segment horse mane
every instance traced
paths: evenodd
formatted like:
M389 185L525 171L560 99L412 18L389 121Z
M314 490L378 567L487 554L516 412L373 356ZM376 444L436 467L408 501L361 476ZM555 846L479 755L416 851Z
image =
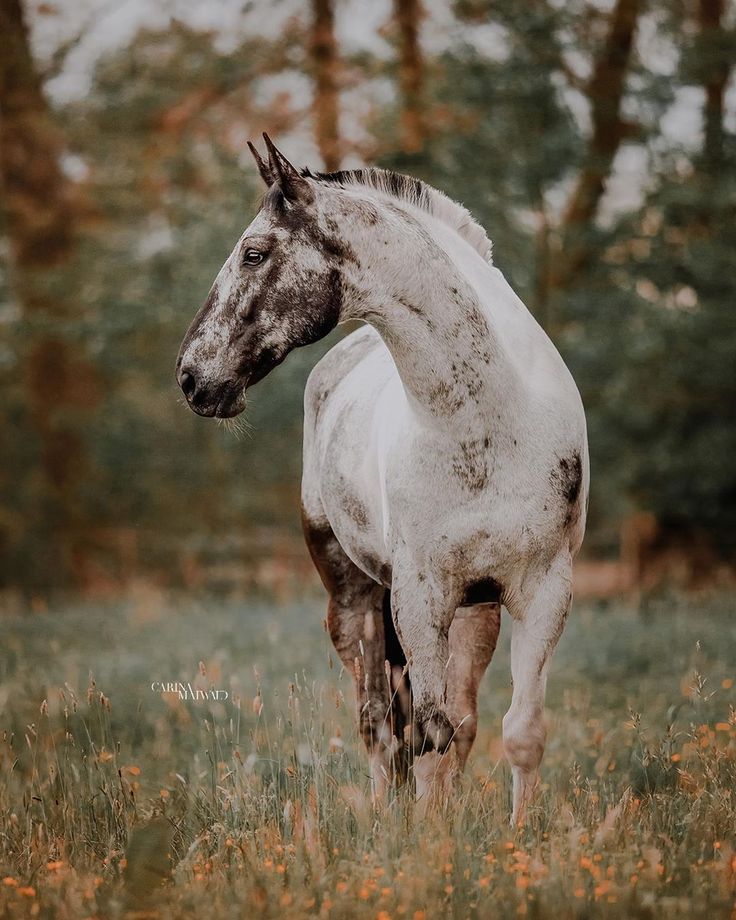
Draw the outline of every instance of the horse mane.
M337 171L329 173L316 173L306 168L301 171L302 176L321 182L344 186L361 186L378 191L407 202L429 213L452 228L464 239L488 262L492 264L492 243L483 228L463 205L453 200L439 190L416 178L388 170L373 167Z

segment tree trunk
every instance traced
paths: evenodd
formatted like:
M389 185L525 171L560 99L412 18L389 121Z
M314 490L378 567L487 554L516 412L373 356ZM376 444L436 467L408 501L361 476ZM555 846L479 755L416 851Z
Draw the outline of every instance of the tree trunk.
M705 134L703 153L704 164L707 171L716 171L722 163L724 151L724 134L723 129L724 107L724 97L730 71L729 64L723 49L725 44L721 41L724 6L723 0L700 0L698 13L701 39L701 64L703 68L703 85L706 96L704 119Z
M581 171L564 214L561 230L562 246L551 276L552 287L559 288L566 286L577 272L587 263L591 255L587 239L616 154L627 130L620 109L638 18L643 0L618 0L611 14L608 33L600 55L594 63L593 72L587 90L591 108L592 132Z
M68 254L71 244L70 209L64 180L58 164L61 148L60 139L49 118L47 107L30 52L28 34L19 0L0 0L0 33L2 44L0 59L0 113L2 117L0 136L0 157L5 212L15 265L20 270L44 267Z
M394 0L394 9L399 31L399 48L400 58L399 77L402 96L401 145L405 152L412 153L421 150L425 137L425 121L423 107L424 64L419 39L420 22L423 15L421 0Z
M78 512L74 489L82 470L82 441L68 421L69 411L88 404L94 398L93 372L70 342L52 330L73 321L77 312L76 298L71 298L59 272L74 250L76 213L69 186L59 165L63 142L49 111L30 49L29 37L20 0L0 0L0 182L6 234L10 245L11 284L23 313L22 343L17 343L19 369L15 380L22 383L22 422L26 429L15 434L37 445L38 456L28 474L39 479L33 490L35 514L43 519L28 522L27 527L54 531L49 545L35 546L31 554L39 559L38 581L54 581L68 572L73 552L72 532ZM31 509L23 509L25 517L35 516Z
M311 51L314 74L314 93L313 114L317 144L327 171L334 171L339 168L340 162L338 62L337 46L334 30L334 12L331 0L312 0L313 16Z

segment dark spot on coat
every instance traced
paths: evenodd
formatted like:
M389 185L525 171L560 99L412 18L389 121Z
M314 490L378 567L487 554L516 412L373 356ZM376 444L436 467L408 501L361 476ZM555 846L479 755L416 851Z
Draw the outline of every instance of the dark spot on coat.
M369 521L368 511L364 503L358 497L353 494L346 492L343 496L343 505L345 512L351 520L359 529L364 530L367 528Z
M308 241L312 244L328 259L339 265L349 262L358 265L359 261L352 247L345 241L322 230L313 222L306 222L303 228L304 234Z
M550 476L551 481L566 504L566 508L564 520L564 526L570 526L579 514L578 501L582 484L582 464L579 452L575 450L571 455L560 459L557 467L552 470Z
M227 321L232 321L236 316L238 312L238 308L243 299L244 292L239 285L233 285L223 308L222 317Z
M463 397L452 384L446 381L440 380L429 390L428 397L430 403L437 414L445 416L449 416L461 409L465 405L465 400Z
M389 589L392 582L392 570L390 565L382 562L375 556L362 554L360 560L362 569L372 578Z
M400 295L398 295L396 299L399 304L405 308L405 309L413 314L421 317L425 317L424 311Z
M308 207L297 205L287 205L278 185L274 185L264 196L262 207L271 212L276 222L291 233L318 249L328 262L338 266L348 262L358 264L357 256L351 246L337 235L337 224L331 217L325 222L326 230L319 226L314 213Z
M467 441L459 443L460 450L453 459L453 471L463 484L472 492L479 492L486 487L488 480L488 461L487 448L484 441Z
M582 481L582 464L580 455L578 451L574 451L570 457L559 459L559 469L553 472L553 478L555 478L560 492L569 504L574 504L577 500L580 492Z
M317 419L330 392L329 389L322 388L313 396L313 404L315 416L315 419Z

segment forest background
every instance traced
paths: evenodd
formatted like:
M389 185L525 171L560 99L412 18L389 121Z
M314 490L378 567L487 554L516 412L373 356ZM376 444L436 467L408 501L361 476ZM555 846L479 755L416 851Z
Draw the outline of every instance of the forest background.
M272 0L163 3L0 0L0 585L8 596L41 598L58 589L113 593L140 579L169 588L247 590L256 585L287 592L311 571L299 538L298 502L303 386L310 368L344 330L296 354L252 393L245 438L189 412L180 399L172 371L180 340L234 242L250 220L261 192L245 143L266 130L295 162L329 170L371 163L417 175L464 203L489 231L497 264L553 339L578 381L588 414L592 475L586 587L599 594L674 579L687 585L729 579L736 552L736 275L735 271L736 9L724 0L456 0L380 0Z

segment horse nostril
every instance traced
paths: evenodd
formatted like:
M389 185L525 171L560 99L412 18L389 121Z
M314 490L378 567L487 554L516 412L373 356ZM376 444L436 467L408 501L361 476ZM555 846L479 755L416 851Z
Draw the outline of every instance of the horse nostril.
M185 396L188 400L192 397L196 389L196 380L193 374L188 371L182 370L179 376L179 384Z

